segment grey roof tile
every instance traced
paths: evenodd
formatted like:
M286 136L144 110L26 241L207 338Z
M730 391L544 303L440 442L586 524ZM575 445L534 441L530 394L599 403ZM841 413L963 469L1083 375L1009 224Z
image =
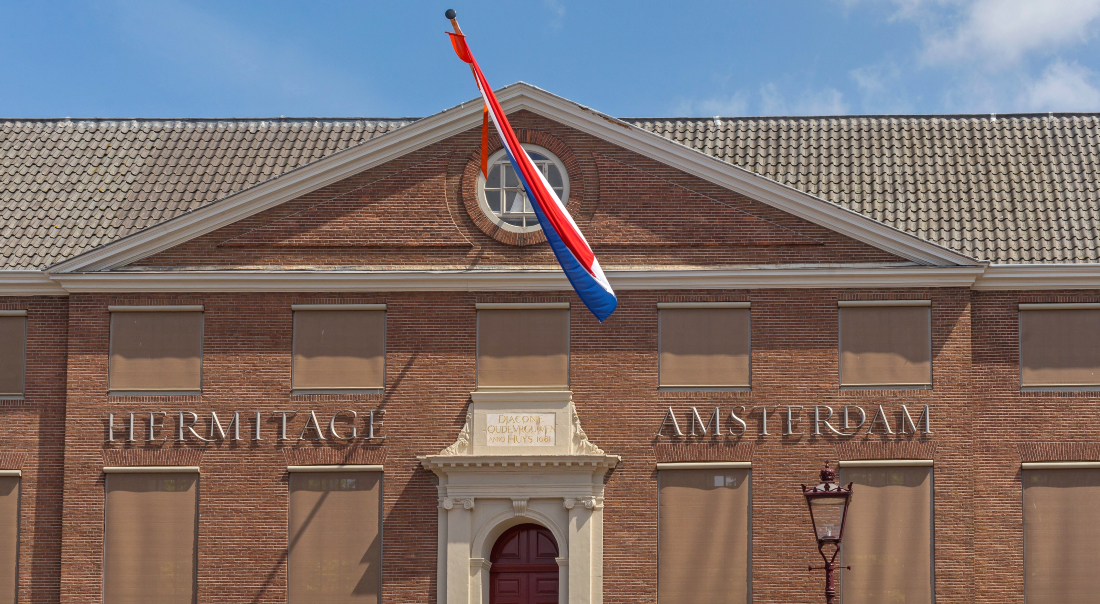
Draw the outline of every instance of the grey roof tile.
M341 119L213 120L75 120L0 120L0 215L5 223L0 235L0 270L42 268L156 223L217 200L278 175L407 124L414 120ZM326 146L324 154L290 152L308 148L314 144ZM306 144L307 135L318 142Z
M713 118L624 118L628 123L842 206L957 251L999 263L1100 262L1100 166L1100 114L1033 115L979 116L883 116L748 118ZM699 137L695 131L715 128L714 136Z

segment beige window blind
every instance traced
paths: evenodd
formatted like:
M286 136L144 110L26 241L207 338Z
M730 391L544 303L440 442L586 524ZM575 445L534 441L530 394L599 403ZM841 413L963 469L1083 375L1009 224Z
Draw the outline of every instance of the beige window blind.
M339 390L378 389L384 387L385 347L385 330L386 314L384 310L294 310L293 356L293 389L298 390Z
M702 469L659 470L658 527L658 602L662 604L689 602L696 604L740 604L749 602L750 504L750 469L717 468L712 470Z
M662 388L746 387L750 386L750 310L746 308L689 308L660 308L659 313L659 383Z
M18 581L17 577L18 565L20 510L20 499L21 479L17 476L0 476L0 604L15 604L17 597Z
M1091 386L1100 385L1100 308L1060 308L1037 304L1041 309L1026 309L1022 306L1019 315L1020 337L1020 361L1021 383L1022 387L1075 386Z
M0 397L7 396L20 396L24 393L26 336L26 317L16 314L6 315L0 315Z
M111 313L111 325L109 389L113 391L142 391L197 392L201 387L203 316L202 311L172 311L130 312L116 311Z
M930 308L926 303L922 306L844 306L840 307L840 377L842 386L927 386L931 384L931 325Z
M565 308L490 308L477 310L477 383L479 388L528 388L563 389L569 386L569 310Z
M196 597L196 562L198 473L126 473L107 475L104 540L104 604L192 604Z
M904 602L908 604L931 604L933 596L932 571L932 467L901 466L897 467L844 467L841 472L842 482L855 484L845 528L842 554L844 565L851 565L853 570L841 572L841 591L844 604L880 604L884 602Z
M291 473L288 578L288 604L310 604L321 602L328 604L374 604L379 602L381 557L381 472L317 472L300 471Z
M1100 468L1067 469L1024 470L1024 546L1025 598L1028 604L1091 604L1097 601L1096 573L1100 558Z

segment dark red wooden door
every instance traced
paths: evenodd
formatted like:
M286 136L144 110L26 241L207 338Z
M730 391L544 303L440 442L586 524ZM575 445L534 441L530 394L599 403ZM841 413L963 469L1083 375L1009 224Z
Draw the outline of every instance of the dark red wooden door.
M498 539L491 554L490 583L490 604L558 604L558 549L556 541L549 529L533 524L523 524L510 529Z

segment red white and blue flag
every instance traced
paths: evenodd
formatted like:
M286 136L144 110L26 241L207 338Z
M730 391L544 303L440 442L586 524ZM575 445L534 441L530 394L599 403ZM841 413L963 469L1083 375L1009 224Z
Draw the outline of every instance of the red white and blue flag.
M491 88L485 78L462 35L448 32L455 51L459 58L471 66L477 85L483 96L487 112L501 137L503 146L531 202L539 223L561 267L579 297L598 320L602 322L616 309L617 299L592 250L570 215L542 173L534 164L519 142Z

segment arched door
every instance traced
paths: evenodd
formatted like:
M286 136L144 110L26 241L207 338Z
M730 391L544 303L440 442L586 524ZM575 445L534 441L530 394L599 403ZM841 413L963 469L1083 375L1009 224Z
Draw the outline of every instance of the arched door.
M558 554L558 546L554 537L548 529L534 524L523 524L510 529L500 536L493 547L490 560L490 604L557 604L559 587L558 565L556 561Z

